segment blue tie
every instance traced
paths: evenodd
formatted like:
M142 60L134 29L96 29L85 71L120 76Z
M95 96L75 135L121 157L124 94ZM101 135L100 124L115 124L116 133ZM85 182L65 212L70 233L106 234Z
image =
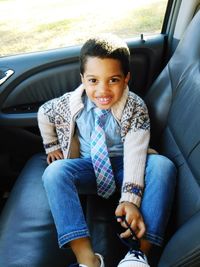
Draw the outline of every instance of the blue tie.
M107 110L103 110L96 108L95 111L95 126L93 131L91 135L91 156L94 169L97 180L97 191L98 195L103 196L101 197L107 198L114 192L116 187L113 173L108 153L106 142L105 134L104 130L105 118L109 111Z

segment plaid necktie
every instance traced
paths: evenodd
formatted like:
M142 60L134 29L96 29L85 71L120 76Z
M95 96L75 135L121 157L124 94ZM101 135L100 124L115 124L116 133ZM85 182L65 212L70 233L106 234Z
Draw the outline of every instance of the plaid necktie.
M110 111L106 110L102 110L97 108L96 110L95 108L95 126L91 136L91 156L94 169L97 179L97 191L98 195L103 196L101 197L107 198L114 192L116 187L113 173L108 153L106 142L105 133L103 128L105 123L105 117L108 113Z

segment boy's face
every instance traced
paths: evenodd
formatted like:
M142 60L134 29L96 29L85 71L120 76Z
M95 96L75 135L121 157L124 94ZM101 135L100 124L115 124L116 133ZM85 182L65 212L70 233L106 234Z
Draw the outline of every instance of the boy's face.
M130 77L130 73L125 77L122 71L120 62L119 60L107 58L103 59L96 57L88 57L85 67L85 71L83 75L81 75L82 82L85 87L87 96L89 97L91 101L95 103L98 108L103 109L110 109L112 105L116 103L122 96L123 92L127 85Z

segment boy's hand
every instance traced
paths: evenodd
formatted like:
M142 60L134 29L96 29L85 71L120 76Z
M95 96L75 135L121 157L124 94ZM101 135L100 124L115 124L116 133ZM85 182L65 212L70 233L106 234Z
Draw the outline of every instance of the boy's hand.
M126 220L132 229L135 233L138 239L139 238L140 239L144 234L146 229L145 226L142 216L139 210L133 203L129 202L123 202L119 204L115 212L115 215L118 216L125 216ZM129 229L128 229L119 235L122 238L127 238L132 235ZM117 221L120 222L122 227L127 228L127 225L121 220L123 219L118 218Z
M49 164L56 160L63 159L64 157L62 152L61 149L57 149L59 150L56 150L52 152L48 153L47 158L47 163Z

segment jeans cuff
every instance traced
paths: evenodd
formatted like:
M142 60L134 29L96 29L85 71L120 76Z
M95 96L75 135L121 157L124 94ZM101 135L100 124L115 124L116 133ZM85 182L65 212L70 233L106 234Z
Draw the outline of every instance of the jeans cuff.
M71 241L79 238L88 237L90 236L89 231L86 229L82 229L84 230L79 230L71 232L62 236L58 239L59 247L61 248Z
M146 233L144 237L145 237L145 239L149 241L151 243L157 246L160 246L161 247L163 243L163 238L157 235L149 233Z

